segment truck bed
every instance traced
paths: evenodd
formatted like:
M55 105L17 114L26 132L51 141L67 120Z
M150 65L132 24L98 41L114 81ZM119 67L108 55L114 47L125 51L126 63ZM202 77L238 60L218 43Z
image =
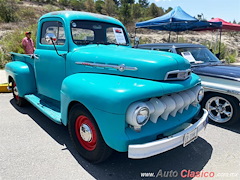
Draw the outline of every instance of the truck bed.
M32 56L33 55L23 54L18 53L10 52L12 59L12 61L20 61L28 63L30 63L32 66L34 62Z

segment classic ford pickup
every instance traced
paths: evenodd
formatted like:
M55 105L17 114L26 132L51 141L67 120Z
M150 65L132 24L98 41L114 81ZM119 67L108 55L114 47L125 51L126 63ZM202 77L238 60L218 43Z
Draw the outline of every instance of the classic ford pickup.
M39 19L35 53L31 55L12 53L12 61L5 66L10 86L13 90L13 95L17 105L23 106L26 100L55 122L67 126L72 140L79 154L92 163L98 163L108 158L112 151L128 152L128 158L146 158L169 150L181 145L185 146L196 139L199 131L206 127L208 114L205 109L201 109L199 103L203 97L203 90L198 76L191 72L189 62L179 55L163 52L141 50L132 48L125 28L122 23L113 18L97 14L72 11L59 11L45 14Z

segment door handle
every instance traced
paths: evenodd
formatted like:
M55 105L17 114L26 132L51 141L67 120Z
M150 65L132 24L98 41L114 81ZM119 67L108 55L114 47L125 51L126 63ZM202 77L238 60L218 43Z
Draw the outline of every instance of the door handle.
M30 55L32 59L39 59L39 55L35 54L32 54Z

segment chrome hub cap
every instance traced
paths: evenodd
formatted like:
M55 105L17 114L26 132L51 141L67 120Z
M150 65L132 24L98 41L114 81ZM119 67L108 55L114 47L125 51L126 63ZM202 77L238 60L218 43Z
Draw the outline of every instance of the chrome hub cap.
M16 85L13 89L14 94L17 96L19 95L18 90Z
M87 124L82 124L80 128L80 134L81 136L84 141L89 142L92 140L92 132L90 128Z
M206 103L205 108L208 110L209 114L209 118L210 118L214 121L220 123L224 123L228 121L232 118L233 114L233 108L229 101L227 99L220 97L211 97Z

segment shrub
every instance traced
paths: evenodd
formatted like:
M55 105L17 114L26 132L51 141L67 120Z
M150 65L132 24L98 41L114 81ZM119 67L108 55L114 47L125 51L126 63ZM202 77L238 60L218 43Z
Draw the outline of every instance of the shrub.
M231 63L232 63L236 62L237 56L237 52L236 51L232 53L228 53L225 58L226 62Z
M219 41L217 42L212 42L207 40L207 41L202 42L200 43L204 45L209 49L216 55L219 53L219 46L220 44L220 57L217 57L221 60L226 60L227 63L232 63L236 62L238 55L237 50L232 50L227 47L224 43L219 44Z
M0 21L7 22L13 22L17 20L18 18L16 13L18 9L18 7L16 3L18 1L14 0L10 0L6 1L4 0L0 0Z
M7 63L10 58L11 57L7 57L7 56L0 47L0 69L4 68L5 64Z
M31 31L32 33L32 38L35 43L36 36L36 32L37 24L35 24L26 28L20 29L14 30L16 31L11 32L4 36L4 37L0 42L1 46L2 44L2 49L0 49L0 68L3 68L6 63L10 61L11 57L8 54L9 52L24 53L24 51L21 44L22 39L25 37L25 32L27 31Z
M18 16L18 17L22 17L18 20L24 22L29 22L29 23L33 22L38 18L36 14L34 9L30 7L26 7L21 9L17 12Z

